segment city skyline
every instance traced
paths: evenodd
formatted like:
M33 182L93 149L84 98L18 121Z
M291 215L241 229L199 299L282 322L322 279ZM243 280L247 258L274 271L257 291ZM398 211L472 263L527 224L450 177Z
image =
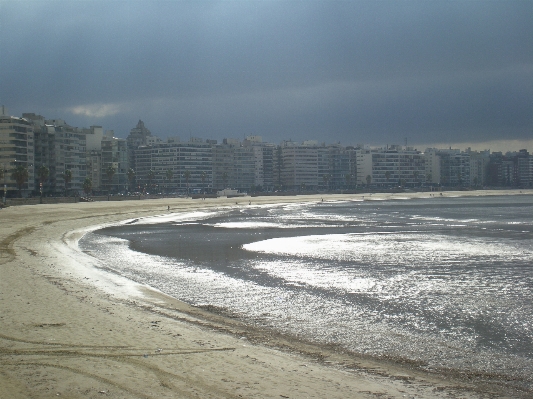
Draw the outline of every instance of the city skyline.
M395 147L411 148L423 152L428 149L442 149L440 150L453 149L463 151L471 150L484 152L486 151L507 153L533 149L533 140L520 140L500 141L496 140L479 143L460 143L456 145L449 143L436 143L429 145L418 145L408 142L406 137L402 143L401 138L386 144L371 144L362 142L352 143L345 143L338 141L330 141L313 138L305 138L301 140L294 140L290 138L282 138L278 141L273 141L260 135L246 135L242 137L223 137L218 140L208 136L202 137L193 135L185 137L184 136L160 135L151 131L152 136L163 143L168 140L173 141L177 139L182 142L199 139L203 142L209 142L214 140L220 144L227 140L241 142L253 137L259 137L262 142L277 145L292 142L296 144L313 143L318 146L325 145L334 145L338 144L343 146L362 147L366 147L376 149ZM81 131L96 127L111 133L113 137L121 139L127 139L131 131L136 129L134 125L129 129L127 134L117 134L113 129L109 129L105 126L98 125L82 126L75 126L71 124L63 118L59 117L55 119L49 118L36 112L27 113L25 112L20 115L13 115L5 105L1 104L0 109L8 116L19 118L25 118L24 114L34 114L41 117L46 121L52 125L59 126L67 126ZM145 125L143 120L139 119L136 124L141 123ZM151 130L149 126L145 126L149 130ZM490 144L494 144L493 148Z
M177 136L186 141L191 136L218 140L258 135L270 142L316 140L320 142L381 146L406 143L417 148L436 147L499 151L514 151L533 148L533 20L533 3L527 1L489 2L356 1L352 2L267 2L210 1L190 2L10 1L0 1L0 101L14 116L33 111L50 119L64 119L69 125L83 127L98 125L114 131L117 137L125 138L140 118L159 137Z
M113 132L100 126L85 128L73 127L60 120L47 120L44 116L25 112L22 118L9 115L4 105L0 109L0 148L4 187L4 197L16 188L19 194L35 195L35 188L45 189L45 182L49 182L46 194L66 195L69 190L73 192L124 193L133 189L161 192L157 187L176 192L181 190L231 187L240 191L307 190L355 189L355 185L393 188L404 187L421 187L425 184L450 187L530 187L533 183L533 156L525 149L515 152L499 152L428 148L423 152L413 148L396 145L381 148L320 143L315 140L302 142L286 141L278 145L262 141L261 136L250 136L243 140L229 139L223 141L195 138L185 141L175 138L162 140L153 135L140 119L126 139L114 137Z

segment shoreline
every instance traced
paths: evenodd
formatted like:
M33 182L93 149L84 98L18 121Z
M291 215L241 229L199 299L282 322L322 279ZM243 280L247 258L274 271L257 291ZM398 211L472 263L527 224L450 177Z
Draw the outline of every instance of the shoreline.
M190 306L151 288L134 283L123 277L115 277L95 267L96 259L77 250L77 241L87 229L132 219L166 214L168 205L173 213L206 209L276 203L358 200L400 198L430 198L430 193L376 194L361 194L231 198L227 199L170 199L9 207L0 211L3 229L0 233L0 321L2 328L0 335L0 397L22 398L27 397L43 398L60 395L71 397L139 397L143 398L176 397L287 397L291 398L316 397L425 397L526 397L527 393L509 391L509 387L480 384L472 379L433 374L387 360L371 359L345 353L337 348L317 345L251 326L217 313L217 309L204 309ZM443 197L461 196L533 194L532 190L444 192Z

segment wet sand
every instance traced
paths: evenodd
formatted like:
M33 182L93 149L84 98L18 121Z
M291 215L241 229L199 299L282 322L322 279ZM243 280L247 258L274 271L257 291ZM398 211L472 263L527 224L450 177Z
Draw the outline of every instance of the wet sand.
M256 204L336 200L388 198L390 194L360 194L286 197L252 197L225 199L169 199L8 207L0 212L0 398L103 398L407 398L459 398L528 397L527 393L476 382L474 376L434 375L417 370L416 366L350 355L338 348L321 346L244 325L230 315L219 314L216 309L202 309L189 306L150 288L104 272L94 258L77 250L77 241L88 229L129 219L164 214L171 212L187 212L198 208L247 206ZM444 192L443 196L521 194L517 191ZM401 193L391 197L430 197L430 193Z

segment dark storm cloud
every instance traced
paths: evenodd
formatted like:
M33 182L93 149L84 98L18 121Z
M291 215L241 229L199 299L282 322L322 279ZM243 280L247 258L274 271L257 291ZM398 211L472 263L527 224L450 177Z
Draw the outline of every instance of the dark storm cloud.
M533 1L490 2L346 1L220 1L146 2L126 1L26 2L2 1L0 8L0 101L14 112L38 112L50 118L60 117L77 126L100 124L124 137L141 117L154 134L219 138L258 134L270 141L316 139L329 142L383 144L397 142L472 142L499 139L531 139L533 128Z

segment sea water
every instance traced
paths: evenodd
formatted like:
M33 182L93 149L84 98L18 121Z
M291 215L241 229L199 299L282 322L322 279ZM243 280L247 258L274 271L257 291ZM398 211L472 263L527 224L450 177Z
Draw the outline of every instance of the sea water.
M533 195L510 196L407 199L396 193L397 199L378 201L367 196L365 200L236 207L137 220L89 233L80 242L80 247L100 259L106 269L153 287L193 305L211 305L225 309L250 324L287 333L320 343L337 344L354 353L413 361L430 370L451 370L476 373L529 388L533 386Z

